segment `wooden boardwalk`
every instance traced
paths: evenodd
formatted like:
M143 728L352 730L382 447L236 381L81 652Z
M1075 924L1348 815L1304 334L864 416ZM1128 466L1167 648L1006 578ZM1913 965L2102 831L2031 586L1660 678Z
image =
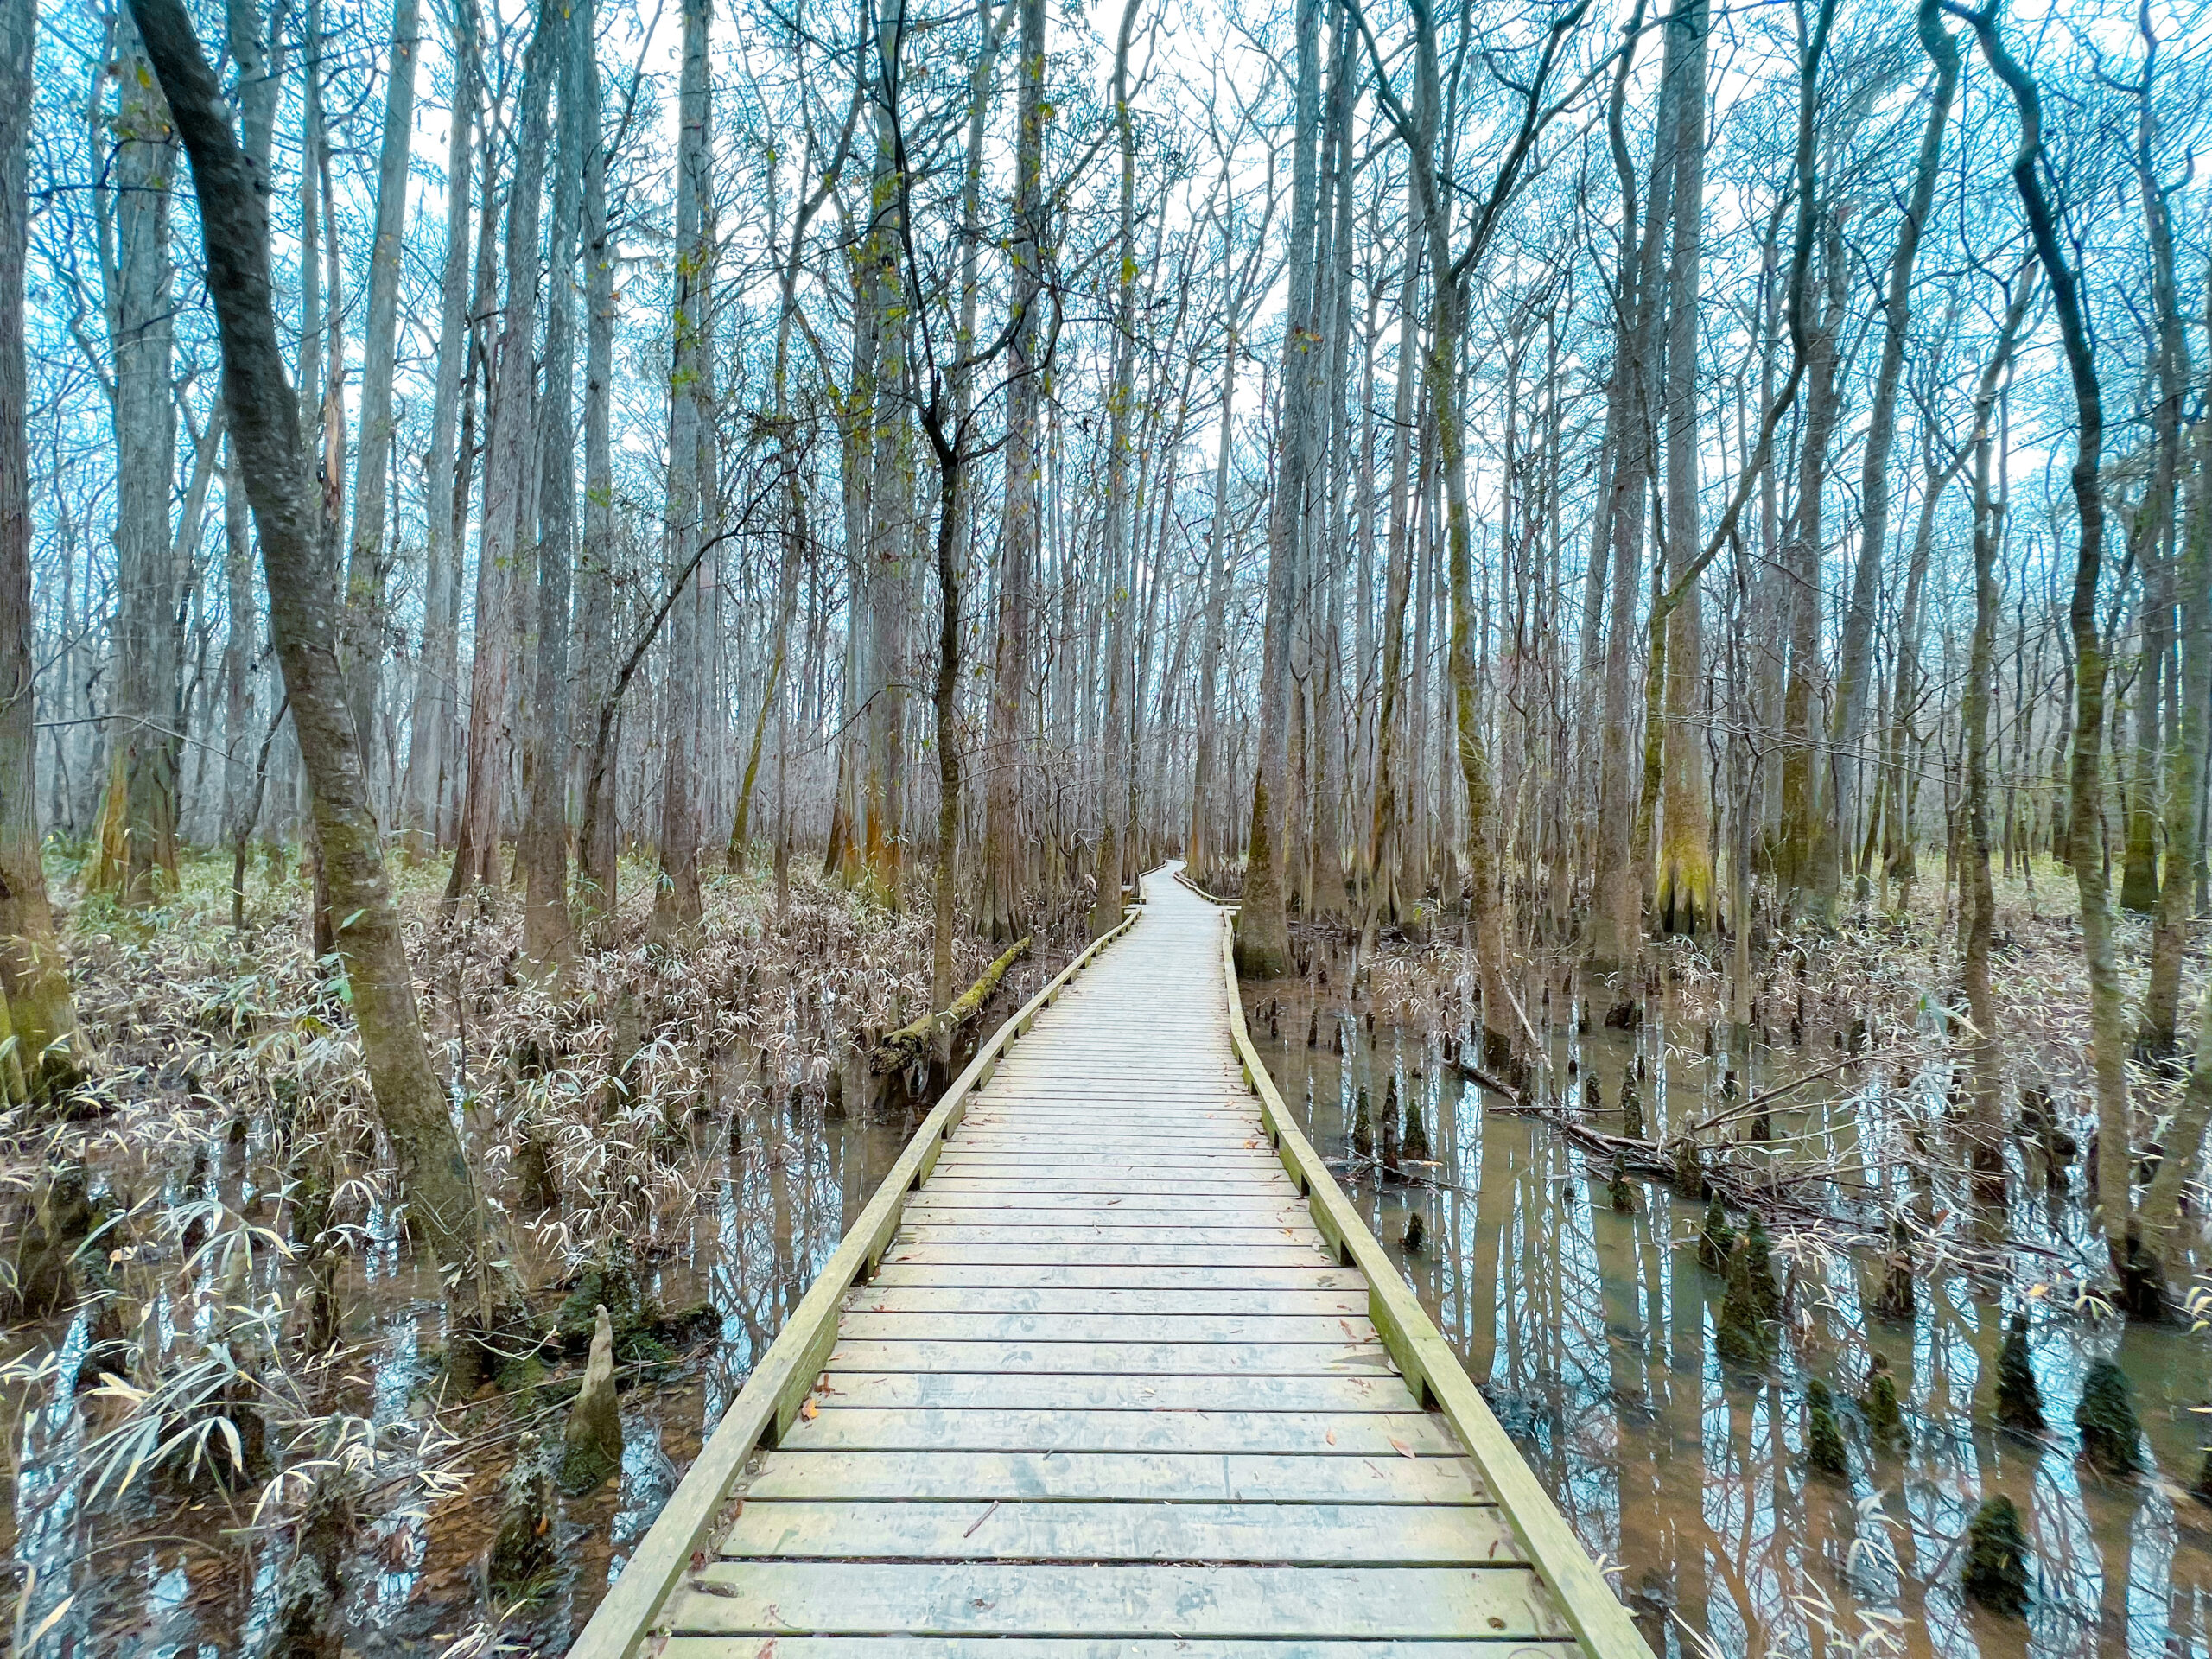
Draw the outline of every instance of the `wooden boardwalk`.
M573 1651L596 1659L639 1651L677 1659L937 1655L962 1659L1076 1659L1112 1654L1369 1656L1417 1642L1424 1653L1528 1659L1647 1653L1623 1611L1285 1112L1249 1049L1227 976L1224 913L1162 871L1154 873L1136 919L1007 1023L939 1106L763 1363Z

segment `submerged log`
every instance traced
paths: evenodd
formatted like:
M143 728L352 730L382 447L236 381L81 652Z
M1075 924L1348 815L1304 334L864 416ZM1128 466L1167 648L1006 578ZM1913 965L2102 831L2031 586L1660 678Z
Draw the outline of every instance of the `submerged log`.
M874 1076L883 1076L911 1068L932 1058L940 1039L947 1039L976 1018L995 992L1007 969L1031 949L1031 938L1024 936L997 958L969 988L944 1010L925 1015L886 1035L871 1054L870 1069Z

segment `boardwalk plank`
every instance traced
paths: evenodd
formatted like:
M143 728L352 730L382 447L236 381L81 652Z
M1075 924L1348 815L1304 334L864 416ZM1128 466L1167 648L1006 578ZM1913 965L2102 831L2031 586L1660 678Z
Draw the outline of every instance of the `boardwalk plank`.
M677 1628L702 1633L804 1634L949 1633L1190 1637L1439 1637L1486 1629L1501 1637L1548 1637L1566 1631L1533 1573L1521 1567L1372 1568L1169 1565L1075 1567L974 1563L713 1561L690 1580L711 1592L688 1590L677 1610Z
M874 1279L855 1293L862 1295L874 1287L996 1287L1076 1290L1089 1288L1225 1293L1224 1278L1212 1266L1168 1262L1138 1262L1091 1260L1084 1253L1069 1252L1072 1259L1062 1262L995 1262L931 1257L913 1261L887 1260ZM1243 1263L1233 1283L1242 1290L1287 1289L1338 1294L1353 1293L1357 1306L1365 1308L1366 1284L1357 1273L1320 1264L1305 1253L1296 1253L1292 1265L1263 1267Z
M900 1634L873 1637L672 1637L658 1650L658 1659L1573 1659L1584 1650L1571 1642L1533 1642L1517 1637L1486 1642L1473 1638L1407 1642L1241 1639L1232 1640L942 1637Z
M839 1404L794 1426L781 1445L789 1451L1025 1451L1268 1454L1315 1457L1418 1455L1452 1457L1458 1448L1439 1421L1420 1411L1350 1414L1155 1408L1113 1410L975 1408L966 1409L877 1409Z
M847 1311L841 1322L841 1335L849 1341L1068 1342L1088 1344L1325 1344L1332 1347L1373 1343L1378 1338L1363 1313L1309 1314L1130 1313L1075 1313L876 1311L873 1305Z
M1484 1501L1487 1496L1469 1460L1459 1457L1334 1456L1226 1453L1044 1452L776 1452L766 1454L746 1494L751 1498L995 1500L1025 1498L1063 1501L1447 1503Z
M1337 1265L1323 1247L1318 1233L1309 1230L1302 1236L1286 1241L1279 1234L1255 1242L1240 1234L1223 1242L1176 1240L1145 1233L1142 1242L1099 1240L1086 1235L1071 1241L1031 1237L1017 1243L992 1235L928 1248L915 1238L895 1243L883 1260L893 1265L926 1261L974 1264L996 1263L1096 1267L1127 1267L1294 1268Z
M1020 1040L984 1050L918 1167L927 1177L872 1227L864 1268L837 1280L833 1319L817 1323L792 1393L734 1483L683 1495L690 1566L659 1548L656 1583L676 1582L649 1624L659 1659L1643 1659L1632 1639L1585 1645L1546 1581L1559 1560L1503 1508L1448 1414L1424 1408L1398 1365L1433 1392L1438 1360L1405 1343L1404 1289L1348 1268L1358 1225L1300 1191L1335 1192L1307 1148L1247 1087L1224 982L1219 912L1157 874L1136 930L1022 1012ZM594 1645L597 1620L580 1647L601 1659L634 1649ZM1496 1484L1525 1493L1529 1476L1516 1462Z
M1041 1503L1038 1502L880 1503L749 1501L720 1547L722 1556L799 1559L842 1555L855 1536L870 1535L880 1556L902 1559L1081 1561L1254 1561L1306 1565L1490 1565L1516 1562L1521 1559L1503 1519L1489 1505L1422 1506L1347 1504Z
M1258 1376L1074 1375L1039 1373L874 1372L839 1371L827 1380L828 1390L816 1395L817 1408L1097 1410L1241 1410L1257 1414L1277 1411L1342 1413L1411 1410L1415 1405L1403 1380L1389 1374Z
M1307 1343L1291 1344L1128 1343L868 1340L840 1337L829 1359L829 1370L879 1370L1118 1373L1182 1375L1230 1374L1318 1375L1388 1372L1393 1369L1387 1352L1378 1344Z
M1262 1315L1364 1315L1368 1301L1363 1287L1332 1289L1302 1287L1263 1287L1240 1283L1230 1288L1180 1287L1169 1288L1103 1286L899 1283L880 1276L849 1296L847 1308L881 1313L966 1313Z

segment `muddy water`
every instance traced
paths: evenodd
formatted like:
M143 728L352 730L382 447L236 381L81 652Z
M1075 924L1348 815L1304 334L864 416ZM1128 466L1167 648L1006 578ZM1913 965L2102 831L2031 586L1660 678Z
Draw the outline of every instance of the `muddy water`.
M2212 1335L2077 1316L2064 1285L2089 1268L2077 1193L2053 1199L2015 1147L2009 1248L1976 1236L1991 1272L1930 1271L1909 1322L1870 1314L1878 1281L1867 1250L1818 1250L1777 1236L1804 1317L1763 1386L1729 1381L1713 1352L1722 1284L1695 1260L1702 1209L1639 1180L1632 1215L1612 1208L1610 1176L1549 1122L1496 1109L1421 1036L1356 1020L1321 993L1269 987L1245 990L1254 1033L1284 1093L1589 1549L1621 1573L1640 1625L1660 1654L1983 1656L2202 1656L2212 1649L2212 1508L2186 1492L2202 1461L2197 1409L2212 1398ZM1713 1107L1725 1062L1705 1058L1705 1030L1656 1020L1637 1033L1551 1031L1544 1096L1579 1102L1593 1072L1609 1104L1640 1055L1648 1132ZM1864 1186L1898 1198L1909 1179L1881 1157L1898 1131L1899 1097L1847 1072L1776 1108L1776 1135L1864 1158ZM1957 1588L1967 1519L1989 1493L2010 1495L2029 1529L2035 1607L2024 1622L1965 1605ZM2114 1357L2133 1379L2157 1476L2115 1484L2076 1464L2071 1424L2085 1366ZM2031 1350L2052 1437L2038 1446L1989 1426L2002 1305L2032 1307ZM1362 1088L1378 1111L1394 1074L1402 1099L1419 1102L1436 1161L1394 1185L1352 1154L1351 1121ZM1805 1468L1805 1382L1817 1376L1842 1402L1851 1474L1840 1482ZM1911 1438L1904 1455L1876 1449L1855 1409L1877 1350L1896 1374ZM1752 1051L1738 1060L1751 1090L1822 1063L1813 1052ZM1876 1213L1849 1182L1827 1195L1840 1219ZM1940 1217L1960 1197L1935 1189L1920 1198ZM1415 1214L1427 1236L1417 1251L1403 1243Z
M2063 1287L2089 1266L2076 1192L2050 1201L2039 1173L2016 1163L2011 1250L1980 1251L1993 1272L1930 1271L1910 1323L1871 1317L1872 1258L1777 1242L1806 1314L1763 1387L1729 1381L1713 1353L1720 1286L1695 1262L1698 1210L1639 1181L1636 1214L1613 1211L1604 1171L1550 1123L1497 1109L1444 1064L1433 1038L1349 1017L1330 991L1247 990L1254 1032L1284 1090L1590 1549L1616 1565L1648 1636L1662 1655L2212 1655L2212 1511L2186 1492L2201 1461L2196 1408L2212 1396L2211 1336L2079 1318ZM563 1652L906 1139L914 1113L834 1115L812 1090L790 1103L732 1088L737 1147L721 1120L696 1128L703 1196L649 1275L663 1306L715 1306L710 1335L622 1395L626 1455L620 1478L555 1515L561 1569L546 1600L505 1623L509 1651ZM212 1498L181 1513L168 1491L87 1507L81 1499L88 1415L64 1385L14 1425L10 1547L26 1634L58 1612L37 1652L156 1659L265 1651L289 1543L253 1532L247 1512ZM353 1653L431 1653L484 1617L480 1569L518 1427L497 1402L443 1414L467 1485L436 1503L390 1501L410 1490L404 1427L423 1420L438 1379L439 1316L385 1226L372 1225L346 1287L358 1359L316 1408L359 1411L400 1445L371 1492L340 1616ZM1640 1055L1649 1129L1713 1109L1720 1082L1700 1026L1577 1035L1565 1020L1552 1037L1543 1093L1577 1101L1592 1073L1609 1103ZM1863 1185L1897 1200L1910 1180L1885 1154L1900 1134L1897 1098L1847 1072L1777 1107L1776 1134L1864 1160ZM2037 1605L2024 1623L1967 1608L1956 1591L1965 1520L1986 1494L2003 1491L2018 1503L2032 1538ZM2113 1354L2133 1379L2158 1477L2114 1484L2075 1465L2069 1425L2084 1366ZM1816 1375L1853 1402L1878 1349L1899 1380L1912 1437L1904 1455L1878 1450L1847 1408L1848 1480L1805 1470L1803 1386ZM2038 1446L1992 1431L1987 1405L2004 1305L2034 1307L2033 1353L2054 1437ZM1351 1155L1351 1115L1362 1088L1379 1111L1391 1081L1421 1110L1434 1161L1389 1185ZM1799 1074L1808 1053L1790 1049L1741 1057L1745 1090ZM244 1153L213 1139L209 1156L231 1203L243 1202ZM54 1333L69 1376L87 1334L71 1325ZM1839 1217L1872 1213L1861 1192L1829 1193ZM1959 1196L1932 1189L1917 1196L1939 1215ZM1415 1214L1427 1235L1417 1250L1402 1242Z
M621 1476L581 1500L557 1500L551 1531L560 1564L547 1597L502 1622L504 1652L563 1653L665 1502L702 1443L909 1136L916 1113L831 1113L811 1090L794 1107L741 1090L734 1150L724 1119L700 1127L698 1153L711 1175L687 1230L645 1280L664 1309L712 1303L719 1316L709 1335L650 1376L625 1377ZM60 1373L9 1427L14 1465L3 1511L16 1604L0 1615L0 1652L33 1651L42 1659L212 1659L267 1652L275 1636L279 1581L292 1547L251 1527L251 1494L232 1503L213 1494L181 1506L175 1478L140 1477L121 1503L86 1500L86 1448L105 1414L73 1380L89 1335L82 1316L51 1331ZM486 1617L481 1561L498 1525L499 1484L522 1427L557 1437L563 1409L556 1404L518 1421L512 1397L454 1408L439 1396L442 1311L384 1223L372 1220L371 1241L349 1261L342 1290L354 1357L312 1404L318 1412L353 1412L377 1427L383 1452L363 1503L360 1544L346 1567L339 1617L349 1654L433 1654ZM433 1457L466 1482L452 1497L423 1501L416 1431L436 1402L446 1443ZM242 1154L211 1139L211 1176L233 1205L247 1202ZM273 1262L258 1276L264 1293L281 1289ZM554 1382L576 1372L571 1361L555 1369Z

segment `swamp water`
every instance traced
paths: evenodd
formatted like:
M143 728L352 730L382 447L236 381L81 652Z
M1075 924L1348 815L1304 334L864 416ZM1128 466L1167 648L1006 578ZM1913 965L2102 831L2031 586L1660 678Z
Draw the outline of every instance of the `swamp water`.
M2212 1394L2212 1337L2078 1317L2060 1286L2088 1266L2073 1198L2050 1201L2014 1148L2012 1249L1997 1253L2005 1278L1930 1269L1910 1322L1869 1316L1878 1268L1871 1249L1813 1249L1777 1230L1801 1315L1764 1386L1730 1381L1713 1353L1721 1284L1695 1260L1701 1209L1637 1179L1635 1214L1613 1210L1603 1168L1550 1122L1491 1108L1423 1033L1366 1023L1303 984L1246 989L1253 1033L1288 1099L1591 1551L1612 1566L1662 1655L2212 1656L2212 1510L2186 1491L2202 1460L2195 1410ZM905 1141L917 1115L836 1117L811 1090L792 1108L736 1090L737 1150L721 1119L696 1126L704 1193L645 1282L664 1309L710 1303L719 1314L708 1335L622 1394L625 1457L620 1476L582 1499L556 1501L550 1592L484 1631L474 1651L562 1653ZM22 1595L13 1646L51 1620L35 1651L64 1658L211 1659L270 1651L285 1547L254 1532L248 1504L208 1497L179 1516L173 1487L85 1507L86 1416L62 1382L15 1427L10 1550ZM360 1656L449 1652L494 1603L481 1579L520 1422L492 1409L454 1412L372 1473L336 1624ZM318 1408L352 1410L403 1446L438 1376L439 1313L382 1226L350 1264L354 1350ZM1643 1111L1656 1133L1674 1109L1710 1110L1717 1083L1698 1027L1675 1034L1656 1020L1637 1033L1553 1033L1548 1085L1573 1098L1593 1072L1613 1103L1624 1070L1644 1057ZM2026 1521L2035 1604L2024 1622L1968 1607L1956 1590L1967 1518L1990 1491L2010 1494ZM2088 1363L2116 1357L2133 1381L2157 1474L2114 1483L2076 1464L2070 1420ZM1776 1105L1777 1133L1857 1149L1882 1187L1909 1179L1883 1158L1892 1118L1866 1108L1848 1074ZM2002 1317L2038 1283L2031 1346L2053 1434L2040 1446L1993 1431L1987 1407ZM1351 1147L1359 1090L1379 1113L1395 1077L1400 1102L1417 1102L1433 1160L1388 1184ZM1806 1470L1805 1384L1816 1376L1842 1401L1850 1474L1840 1481ZM1855 1408L1877 1350L1896 1376L1911 1441L1903 1454L1876 1449ZM214 1140L210 1170L229 1203L250 1210L242 1152ZM82 1322L56 1331L62 1375L73 1376L88 1337ZM420 1471L434 1463L454 1480L425 1495ZM535 1427L557 1435L559 1403L543 1408ZM1796 1076L1808 1061L1775 1055L1775 1076Z
M2212 1400L2212 1333L2077 1314L2069 1284L2094 1272L2077 1194L2048 1195L2042 1167L2011 1147L2012 1208L2004 1239L1974 1235L1962 1193L1923 1184L1918 1197L1942 1230L1968 1234L1967 1255L1989 1271L1923 1270L1911 1319L1879 1316L1878 1229L1773 1235L1798 1316L1765 1382L1732 1381L1714 1351L1724 1283L1696 1258L1705 1206L1632 1177L1633 1214L1613 1208L1611 1168L1541 1116L1513 1113L1448 1064L1433 1038L1356 1019L1309 982L1244 988L1249 1027L1286 1099L1592 1554L1613 1568L1647 1638L1662 1656L1867 1655L2122 1659L2212 1653L2212 1506L2188 1492L2204 1460L2198 1410ZM1611 1106L1640 1055L1646 1135L1717 1106L1723 1062L1707 1058L1702 1023L1669 1031L1663 996L1641 1031L1549 1029L1543 1097L1579 1109L1593 1074ZM1773 1133L1860 1171L1859 1192L1830 1192L1840 1216L1873 1191L1900 1203L1912 1186L1878 1084L1852 1069L1776 1101ZM1967 1522L1984 1497L2001 1491L2017 1504L2028 1534L2032 1606L2024 1621L1964 1603L1958 1587ZM2076 1461L2073 1419L2087 1368L2115 1358L2132 1380L2155 1472L2117 1482ZM2051 1433L2039 1445L1995 1429L1990 1408L2005 1308L2031 1308L2030 1350ZM1378 1117L1395 1077L1398 1100L1417 1102L1434 1160L1390 1183L1353 1148L1359 1092ZM1840 1479L1808 1469L1806 1393L1816 1377L1835 1393L1850 1472ZM1877 1446L1857 1406L1878 1352L1894 1376L1910 1441L1902 1452ZM1821 1066L1820 1047L1796 1053L1751 1052L1746 1091ZM1619 1133L1618 1110L1587 1115L1592 1125ZM1940 1103L1943 1077L1915 1079Z
M748 1093L737 1106L738 1149L728 1150L724 1118L695 1127L709 1178L686 1230L639 1281L664 1312L709 1305L717 1314L707 1334L657 1364L626 1364L620 1377L624 1452L620 1475L579 1499L555 1498L550 1541L555 1565L541 1598L478 1630L473 1653L563 1653L674 1490L678 1478L907 1140L919 1112L838 1118L810 1090L792 1108ZM99 1430L74 1380L91 1335L84 1315L54 1329L60 1376L13 1429L10 1553L20 1596L11 1625L0 1623L0 1649L59 1659L246 1659L276 1649L280 1578L290 1548L253 1529L251 1494L230 1503L213 1492L177 1512L180 1481L142 1475L123 1502L86 1503L88 1450ZM553 1370L548 1404L518 1414L510 1396L439 1414L435 1430L423 1432L440 1381L442 1308L380 1219L372 1219L372 1242L352 1257L346 1289L353 1348L315 1403L321 1411L357 1414L381 1448L359 1503L359 1542L340 1573L345 1587L334 1624L351 1655L446 1654L505 1599L484 1582L484 1559L499 1529L502 1481L525 1428L556 1445L567 1408L558 1384L582 1373L573 1356ZM219 1136L210 1147L212 1173L231 1203L254 1215L254 1193L228 1170ZM265 1259L253 1272L272 1291L281 1269ZM435 1465L448 1478L426 1492L423 1471ZM181 1306L161 1317L206 1317Z

